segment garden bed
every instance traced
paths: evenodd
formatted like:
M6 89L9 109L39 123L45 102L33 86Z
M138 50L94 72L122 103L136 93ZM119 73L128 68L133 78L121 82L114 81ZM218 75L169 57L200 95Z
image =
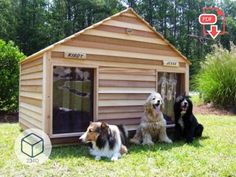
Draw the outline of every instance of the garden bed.
M0 123L14 123L18 122L19 119L18 114L17 112L13 113L0 113Z
M208 114L219 115L236 115L236 110L235 110L236 108L231 107L227 108L223 108L214 106L211 104L204 104L202 105L194 106L193 111L195 114L210 115Z

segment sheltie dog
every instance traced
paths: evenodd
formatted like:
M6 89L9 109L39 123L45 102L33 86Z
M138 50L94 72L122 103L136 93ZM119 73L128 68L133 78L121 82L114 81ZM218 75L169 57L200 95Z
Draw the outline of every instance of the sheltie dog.
M114 125L110 125L104 122L90 122L90 124L85 133L80 137L80 141L91 144L91 146L89 150L91 155L95 157L95 160L99 160L102 158L100 157L105 157L109 158L113 161L117 160L124 154L128 152L126 145L128 134L124 126L120 125L118 126Z

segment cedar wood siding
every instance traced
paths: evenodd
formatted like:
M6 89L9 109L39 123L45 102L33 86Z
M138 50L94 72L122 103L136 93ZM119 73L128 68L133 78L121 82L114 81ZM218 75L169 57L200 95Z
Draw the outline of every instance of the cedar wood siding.
M19 122L21 127L25 129L28 128L35 128L42 129L42 121L43 109L42 105L43 95L43 57L41 56L28 61L26 61L20 64L20 73L19 94Z
M175 60L180 63L180 67L174 69L182 73L186 72L186 63L181 56L168 45L162 38L158 36L131 12L128 11L118 16L111 19L92 29L88 30L77 36L59 45L52 49L52 62L62 65L65 63L75 64L75 66L82 67L88 65L98 67L98 86L97 90L98 94L98 112L95 118L96 121L105 121L112 124L118 124L123 123L127 125L136 125L138 124L143 113L143 105L148 95L152 91L156 91L157 85L157 72L160 71L171 72L168 67L163 67L163 60L168 59ZM77 52L86 53L86 59L72 59L64 58L64 52ZM132 30L131 34L127 34L127 28L133 29Z

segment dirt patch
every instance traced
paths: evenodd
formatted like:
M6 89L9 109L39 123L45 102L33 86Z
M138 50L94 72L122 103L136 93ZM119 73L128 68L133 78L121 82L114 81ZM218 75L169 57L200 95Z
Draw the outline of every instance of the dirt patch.
M0 123L13 123L18 122L19 119L18 114L19 113L0 113Z
M194 105L193 112L196 114L201 114L205 115L207 114L222 115L236 115L236 108L232 107L226 108L222 108L214 106L211 104L203 104L205 105L195 106Z

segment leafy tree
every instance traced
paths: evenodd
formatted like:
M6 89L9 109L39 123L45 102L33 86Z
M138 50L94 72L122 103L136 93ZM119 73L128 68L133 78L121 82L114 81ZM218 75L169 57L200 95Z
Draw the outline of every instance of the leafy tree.
M49 11L50 11L48 21L49 25L48 32L50 36L50 44L57 41L72 34L81 30L115 13L121 10L122 6L118 0L54 0L51 4Z
M11 0L0 0L0 37L4 39L5 40L11 40L9 39L15 40L16 36L16 17L13 5L13 1L12 3Z
M16 33L17 37L16 42L23 51L24 53L28 55L33 53L45 47L49 44L48 41L49 37L47 32L48 24L47 22L48 4L47 0L16 0L16 16L18 23L17 22Z
M8 42L7 44L4 40L0 40L0 69L1 67L0 74L0 91L1 89L0 96L0 112L7 111L16 111L18 107L18 89L19 71L18 62L25 57L24 54L19 51L18 47L15 46L13 42Z
M223 46L229 50L230 50L230 41L232 41L235 45L236 43L236 2L234 1L229 0L225 0L223 4L222 3L222 8L224 12L226 15L226 34L220 37L220 42Z

